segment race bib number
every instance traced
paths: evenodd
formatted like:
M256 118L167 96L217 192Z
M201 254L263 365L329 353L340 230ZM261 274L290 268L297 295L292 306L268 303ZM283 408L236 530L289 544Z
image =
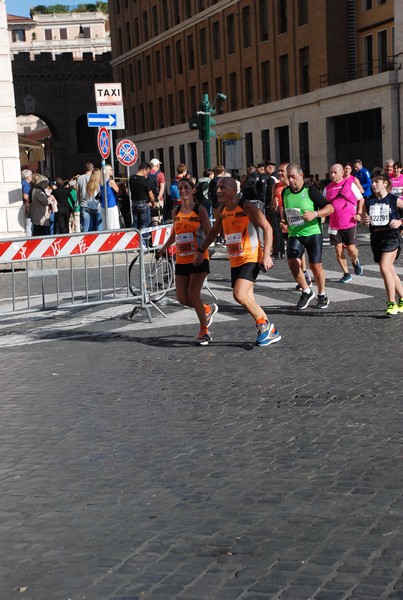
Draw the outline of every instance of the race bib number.
M302 217L300 208L287 208L285 209L288 225L291 226L299 226L304 224L305 222Z
M242 234L240 231L239 233L234 233L226 235L226 244L228 255L233 257L243 255Z
M194 237L192 232L187 232L185 233L176 234L176 244L177 254L181 256L186 256L195 254L196 248L195 249Z
M369 212L371 225L376 226L385 226L389 224L390 216L389 210L389 205L383 203L381 204L375 204L371 206Z
M335 229L329 227L328 230L329 235L337 235L338 231L339 230Z

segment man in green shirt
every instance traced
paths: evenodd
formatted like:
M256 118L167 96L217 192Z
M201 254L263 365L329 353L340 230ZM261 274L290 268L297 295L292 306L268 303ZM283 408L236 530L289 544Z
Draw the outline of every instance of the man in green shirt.
M287 168L287 176L290 183L282 192L284 214L288 225L287 257L290 270L296 281L302 290L301 298L297 304L297 310L304 310L315 297L314 291L307 286L305 276L301 268L301 259L305 249L307 253L310 267L318 289L318 295L316 307L322 309L329 305L329 301L325 291L325 275L322 264L322 257L323 237L321 223L321 218L330 215L334 210L332 206L315 186L305 186L303 170L300 165L295 163L290 163Z

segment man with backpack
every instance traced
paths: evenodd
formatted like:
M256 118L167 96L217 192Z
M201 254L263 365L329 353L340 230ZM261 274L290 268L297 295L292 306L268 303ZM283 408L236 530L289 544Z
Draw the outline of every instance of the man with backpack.
M164 173L161 171L160 167L162 163L156 157L150 160L150 170L148 174L148 179L151 181L153 194L154 194L155 205L151 210L151 225L157 225L162 222L162 218L164 206L164 197L166 185L166 181Z
M205 207L209 216L210 220L212 219L212 206L211 201L209 197L209 186L211 181L214 177L214 171L211 169L207 169L203 172L203 176L198 180L196 187L196 198L197 202Z

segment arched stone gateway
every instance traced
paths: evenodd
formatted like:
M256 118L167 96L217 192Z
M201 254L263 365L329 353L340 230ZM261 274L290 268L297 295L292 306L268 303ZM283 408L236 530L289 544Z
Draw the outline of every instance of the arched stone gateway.
M89 129L86 122L86 113L96 112L94 84L112 81L112 70L110 65L111 55L107 53L93 57L92 53L84 54L82 61L74 60L71 53L59 54L54 61L50 53L43 53L30 60L28 52L15 55L12 68L17 116L28 114L36 114L47 123L52 133L54 175L66 179L82 172L83 162L90 161L96 164L100 163L100 156L97 150L96 129Z

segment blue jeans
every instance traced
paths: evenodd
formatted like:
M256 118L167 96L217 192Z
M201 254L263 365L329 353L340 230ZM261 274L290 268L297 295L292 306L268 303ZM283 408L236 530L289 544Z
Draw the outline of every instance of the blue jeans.
M81 229L83 232L94 231L102 231L102 217L101 210L96 211L90 210L86 207L80 207L80 215Z
M149 205L143 204L133 204L133 220L132 227L138 229L149 227L151 223L151 210Z

